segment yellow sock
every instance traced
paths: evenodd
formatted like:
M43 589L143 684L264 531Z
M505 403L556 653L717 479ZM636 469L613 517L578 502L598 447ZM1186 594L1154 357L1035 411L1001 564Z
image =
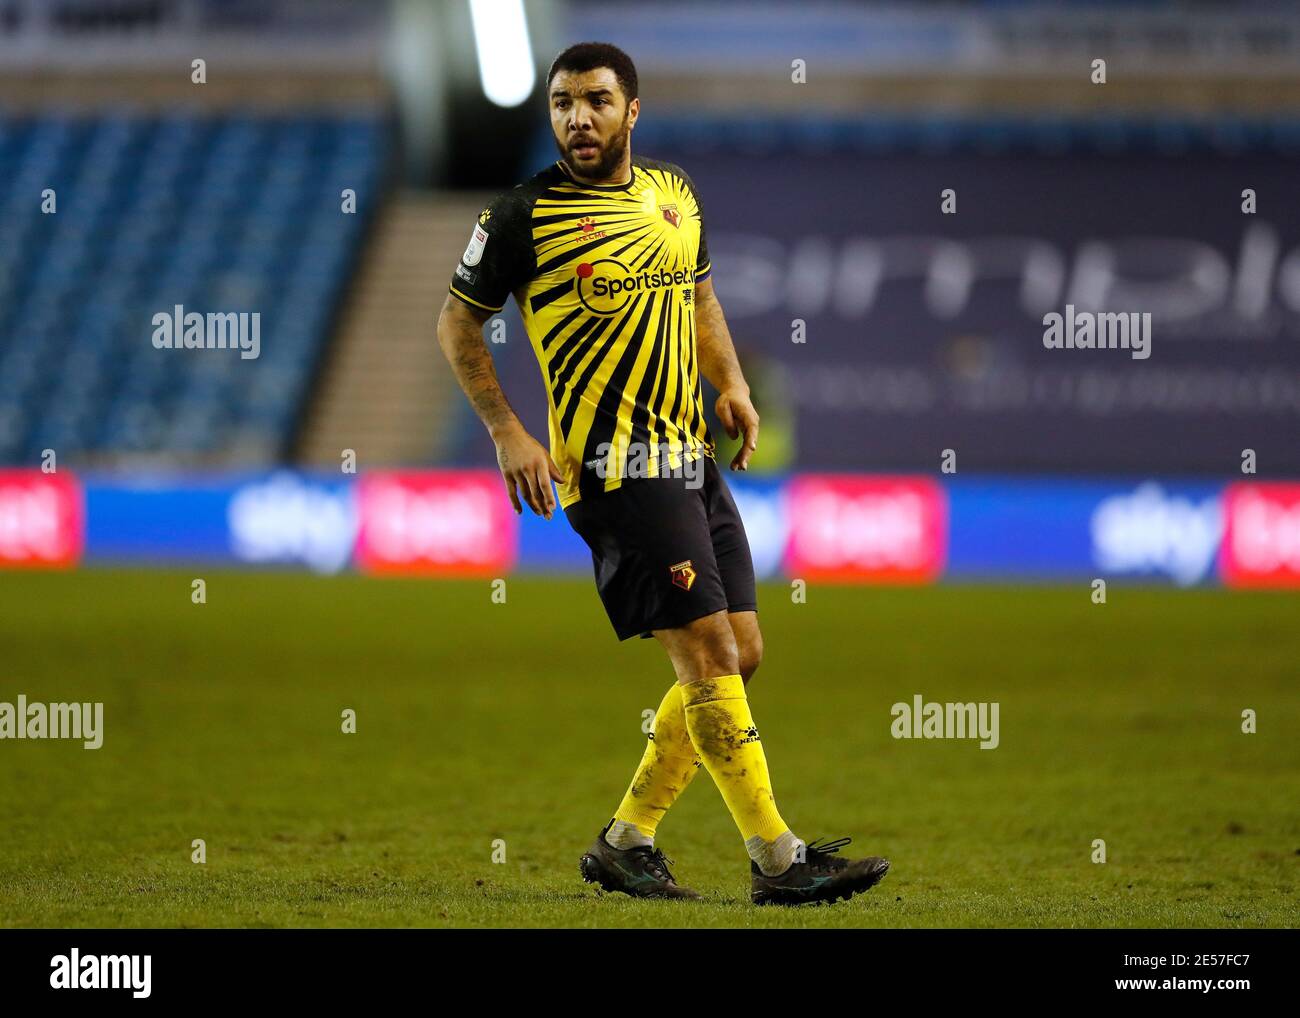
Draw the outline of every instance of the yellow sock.
M738 674L694 681L681 687L687 727L693 745L717 786L748 847L755 835L770 844L790 830L776 808L764 752L748 704L742 678Z
M690 783L698 768L698 759L687 731L680 685L674 683L663 698L655 717L653 730L642 759L613 819L635 826L648 839L653 839L659 822L684 788Z

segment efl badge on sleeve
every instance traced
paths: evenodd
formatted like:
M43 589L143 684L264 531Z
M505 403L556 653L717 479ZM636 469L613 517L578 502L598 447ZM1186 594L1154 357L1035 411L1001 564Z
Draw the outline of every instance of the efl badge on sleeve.
M475 226L466 249L462 257L463 265L471 267L477 265L482 258L489 235L481 226Z

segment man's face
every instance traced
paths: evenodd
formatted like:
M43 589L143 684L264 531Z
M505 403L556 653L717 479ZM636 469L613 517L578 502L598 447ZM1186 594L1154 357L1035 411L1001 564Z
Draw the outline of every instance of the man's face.
M602 67L583 72L558 71L551 83L549 93L551 124L561 157L576 177L592 181L606 180L617 171L628 147L630 132L639 114L639 99L627 102L612 69Z

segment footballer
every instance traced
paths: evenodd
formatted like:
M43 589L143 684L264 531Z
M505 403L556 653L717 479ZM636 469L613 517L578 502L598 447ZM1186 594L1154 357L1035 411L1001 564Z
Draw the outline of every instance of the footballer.
M879 856L850 861L836 854L849 840L805 844L790 829L777 809L765 754L745 693L762 655L753 566L743 523L719 469L704 414L701 375L717 389L716 416L731 437L744 437L730 469L745 470L756 448L760 424L712 284L700 198L689 176L678 166L631 154L630 140L640 112L636 71L630 57L612 45L582 42L561 52L548 72L547 102L560 160L490 203L478 218L438 320L438 340L460 384L495 443L497 459L512 504L550 519L558 506L591 550L599 595L619 640L651 635L664 647L677 677L659 706L644 755L616 812L579 863L583 879L636 897L697 898L699 894L676 882L654 840L657 825L702 765L718 787L750 857L753 902L796 904L845 899L878 883L890 865ZM539 364L549 400L549 450L527 433L500 387L481 329L513 293Z

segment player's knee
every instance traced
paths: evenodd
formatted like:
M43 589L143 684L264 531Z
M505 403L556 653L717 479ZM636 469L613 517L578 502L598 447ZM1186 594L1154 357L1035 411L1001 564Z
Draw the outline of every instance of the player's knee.
M740 654L734 638L728 638L724 636L705 650L700 661L700 677L715 677L723 675L732 675L740 673Z
M737 636L724 610L675 628L656 631L656 635L667 649L680 683L689 683L702 679L741 674L741 662Z
M739 672L744 682L748 683L761 664L763 653L763 644L761 635L756 633L738 644L738 660Z
M688 671L691 677L682 681L740 673L740 655L736 639L724 616L700 620L689 625L690 635L688 657Z

